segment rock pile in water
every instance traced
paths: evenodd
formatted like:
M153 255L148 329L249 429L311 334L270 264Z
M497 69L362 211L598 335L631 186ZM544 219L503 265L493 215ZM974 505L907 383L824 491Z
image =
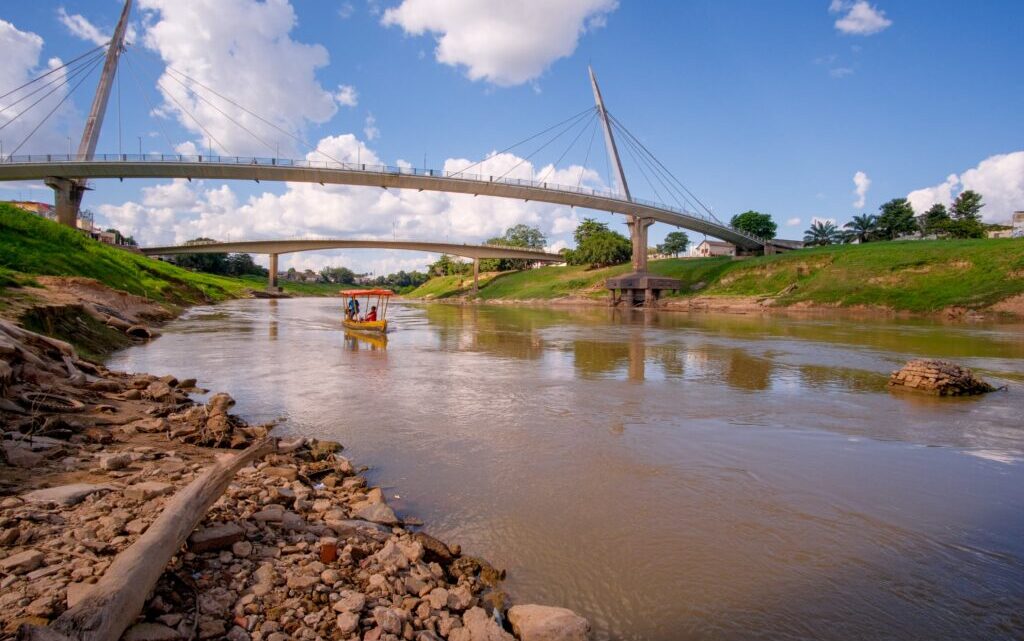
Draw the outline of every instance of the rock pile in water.
M921 359L909 361L902 369L892 372L888 383L889 387L910 390L940 396L976 395L994 391L995 388L973 374L971 370L946 361Z

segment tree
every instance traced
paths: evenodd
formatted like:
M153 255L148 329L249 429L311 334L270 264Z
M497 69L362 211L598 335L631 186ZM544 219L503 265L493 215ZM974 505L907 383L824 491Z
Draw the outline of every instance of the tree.
M241 253L227 255L225 269L225 273L232 276L242 276L247 275L268 276L268 269L256 264L250 254Z
M868 214L863 214L858 216L854 216L851 221L843 225L846 230L845 235L850 241L856 240L861 243L865 243L872 239L876 232L878 225L876 216Z
M955 220L972 220L981 221L980 211L984 206L981 194L971 190L962 191L951 206L951 218Z
M543 233L537 228L522 224L517 224L507 229L502 236L489 239L484 244L542 250L545 246L547 241ZM525 259L483 259L480 264L481 271L505 271L526 269L529 265L529 261Z
M903 235L915 232L918 228L913 209L909 202L906 198L897 198L889 201L880 206L880 213L877 220L879 232L882 237L891 240L895 239Z
M356 275L352 270L344 267L333 267L327 266L320 271L320 275L323 280L330 283L343 284L354 284Z
M468 263L463 263L454 259L446 254L442 254L439 260L429 266L428 273L431 277L442 276L459 275L468 273L470 266Z
M775 238L777 231L777 225L772 219L770 215L751 210L732 217L730 224L733 228L766 240Z
M564 252L567 262L574 265L587 265L591 267L600 267L624 263L630 261L632 254L632 242L621 234L611 231L605 224L589 219L584 219L573 234L578 244L575 249Z
M689 245L689 239L686 233L681 231L673 231L666 235L664 243L659 247L662 253L671 254L674 256L684 253Z
M937 202L922 215L921 226L923 234L934 234L947 232L947 227L950 217L945 205Z
M169 262L184 268L215 274L227 274L228 253L196 253L194 254L180 254L169 257ZM184 242L185 245L202 245L217 241L209 238L201 237Z
M805 232L804 239L805 245L812 246L819 246L830 245L839 241L840 233L834 222L830 221L815 220Z
M583 242L589 237L596 233L609 232L610 230L607 225L590 218L584 218L584 220L579 224L574 232L574 239L578 247Z

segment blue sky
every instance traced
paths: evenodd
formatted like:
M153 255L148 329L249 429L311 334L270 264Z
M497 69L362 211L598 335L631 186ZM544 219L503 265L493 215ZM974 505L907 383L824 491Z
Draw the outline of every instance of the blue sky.
M965 187L984 191L990 220L1007 219L1012 209L1024 209L1024 73L1024 3L1013 1L962 2L833 0L776 3L735 1L516 0L508 11L480 9L490 2L423 0L293 2L244 0L141 0L133 15L135 41L128 55L151 102L165 104L154 84L168 62L197 73L216 65L207 79L257 112L287 109L287 126L313 141L353 133L328 145L336 152L359 145L389 165L401 160L438 167L452 159L479 159L593 104L585 67L596 69L609 110L722 219L749 209L770 212L780 224L780 236L798 238L814 216L843 222L892 198L915 193L915 206L946 199ZM553 242L570 240L572 223L584 214L619 223L606 215L509 203L482 206L453 199L379 201L380 197L338 188L319 191L252 183L184 185L153 182L99 183L85 203L103 218L151 241L181 240L201 233L239 238L281 235L404 236L482 240L515 221L539 224ZM39 36L36 62L6 61L2 81L31 76L55 56L66 61L90 48L89 28L109 34L121 8L117 0L69 0L65 2L6 3L0 10L6 35L30 49L24 33ZM172 106L153 117L132 78L122 70L122 148L134 153L141 135L145 151L170 152L161 125L174 145L203 139ZM413 267L428 257L384 252L297 257L297 266L342 262L373 271ZM38 143L62 153L80 125L95 83L90 79L72 97L73 107ZM98 151L118 152L118 121L113 99ZM629 158L625 169L635 196L656 198ZM0 197L50 198L49 193L9 184ZM566 146L558 142L537 157L537 169L556 160ZM587 165L607 181L598 138ZM584 162L586 136L556 169ZM854 175L867 178L863 206L856 206ZM232 80L261 72L259 78L231 88ZM655 242L672 229L657 224L651 236ZM17 127L1 133L8 151ZM265 44L258 32L276 33Z

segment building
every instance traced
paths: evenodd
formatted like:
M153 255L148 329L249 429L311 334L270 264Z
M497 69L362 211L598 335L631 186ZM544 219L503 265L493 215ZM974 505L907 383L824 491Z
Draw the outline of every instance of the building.
M55 220L56 216L53 205L46 203L31 201L7 201L9 204L48 219Z
M1024 238L1024 211L1017 211L1013 213L1012 222L1012 237L1017 238Z
M701 257L735 256L736 252L735 246L731 243L720 241L713 241L705 240L694 248L694 255Z
M1004 238L1009 238L1013 237L1014 228L1008 227L997 229L990 230L986 233L987 238L993 239Z

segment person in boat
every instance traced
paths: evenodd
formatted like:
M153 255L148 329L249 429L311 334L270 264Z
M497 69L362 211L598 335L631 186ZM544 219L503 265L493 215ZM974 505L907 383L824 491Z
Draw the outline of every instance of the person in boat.
M377 306L372 306L368 314L363 318L364 322L372 322L377 320Z
M355 297L351 297L349 301L347 309L347 320L353 320L358 318L359 310L359 302Z

